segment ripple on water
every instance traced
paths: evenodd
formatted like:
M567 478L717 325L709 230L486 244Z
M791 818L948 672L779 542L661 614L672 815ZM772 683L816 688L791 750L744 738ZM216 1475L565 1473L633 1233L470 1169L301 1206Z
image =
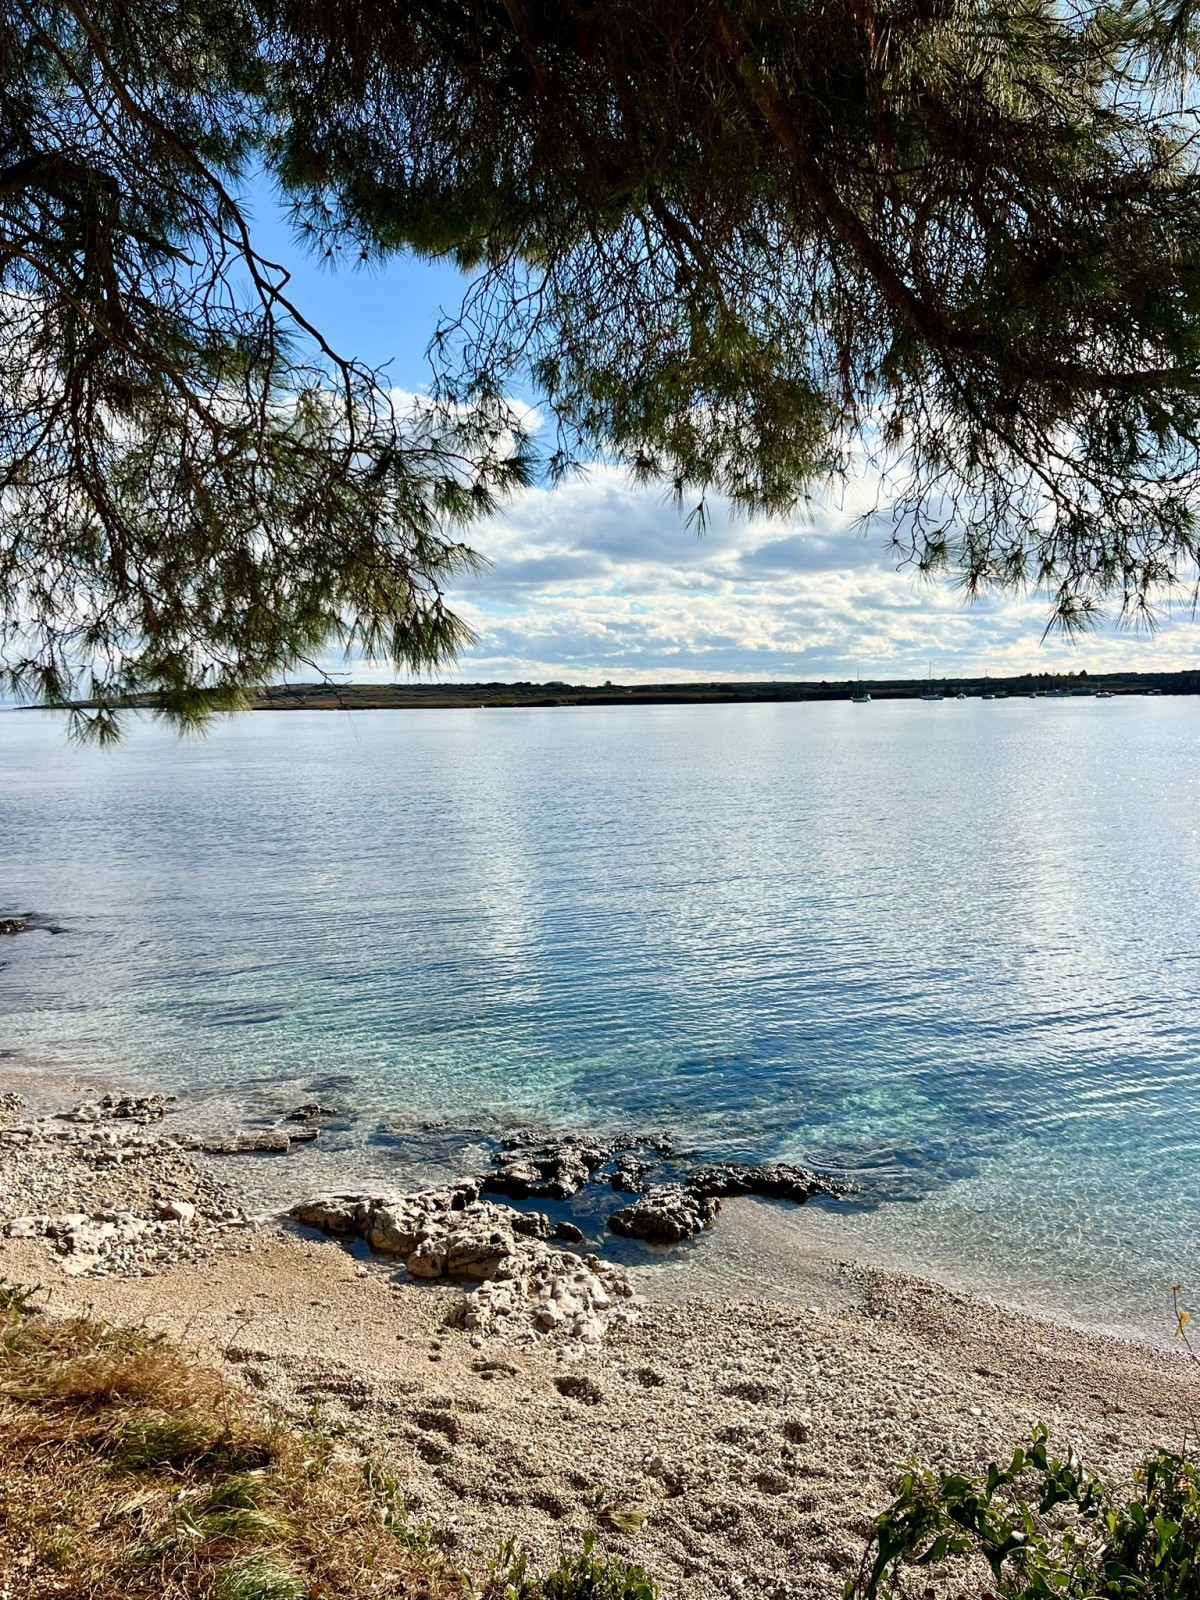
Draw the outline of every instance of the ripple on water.
M145 722L114 755L68 747L57 724L34 713L1 718L0 914L37 907L40 926L3 943L0 1000L6 1046L52 1068L149 1079L191 1095L251 1093L264 1105L332 1079L346 1084L359 1116L336 1155L377 1169L400 1157L372 1133L389 1122L465 1118L677 1127L699 1153L813 1162L854 1172L865 1192L857 1204L773 1222L760 1250L776 1278L807 1238L970 1282L1008 1299L1112 1327L1158 1329L1170 1282L1196 1280L1200 1041L1195 932L1200 701L921 705L722 707L365 715L261 714L220 726L204 744L182 744ZM717 1260L735 1234L723 1226L703 1245Z

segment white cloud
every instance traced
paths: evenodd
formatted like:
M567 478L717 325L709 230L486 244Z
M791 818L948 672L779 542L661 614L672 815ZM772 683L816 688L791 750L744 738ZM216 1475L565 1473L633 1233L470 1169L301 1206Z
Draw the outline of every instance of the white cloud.
M863 535L855 516L867 499L853 484L845 506L815 504L793 520L739 520L717 505L705 536L697 537L661 490L639 487L616 467L596 466L554 489L533 489L519 496L503 514L473 530L471 543L490 563L480 577L460 584L451 601L477 631L478 641L449 676L465 680L559 679L582 682L752 678L830 678L923 675L930 659L938 675L1131 668L1171 669L1194 666L1200 635L1186 610L1166 615L1156 635L1104 626L1078 644L1057 636L1041 642L1049 607L1045 596L994 596L970 605L949 580L924 581L910 569L898 570L883 527ZM354 667L353 677L388 679L390 670Z
M530 489L501 516L477 530L472 541L491 564L480 578L460 587L453 599L480 637L453 675L464 679L553 678L581 681L754 677L805 678L920 674L932 658L935 672L948 674L1142 666L1161 670L1194 665L1198 635L1188 613L1165 617L1157 635L1103 626L1079 645L1058 637L1040 641L1049 607L1044 597L992 597L971 606L949 581L928 582L897 566L883 530L863 535L850 509L817 505L792 522L737 520L717 506L706 534L698 538L661 491L636 486L621 470L600 466L554 490Z

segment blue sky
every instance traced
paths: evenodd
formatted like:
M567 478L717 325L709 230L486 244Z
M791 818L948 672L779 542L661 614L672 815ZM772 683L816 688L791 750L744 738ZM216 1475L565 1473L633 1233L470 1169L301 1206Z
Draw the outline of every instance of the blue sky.
M446 676L464 679L565 679L582 682L735 677L800 678L922 674L930 660L937 674L1195 666L1200 632L1186 607L1166 614L1156 634L1103 625L1081 644L1041 637L1048 609L1044 597L992 599L970 606L949 582L928 583L896 568L881 531L864 538L856 529L853 506L817 502L794 522L735 520L719 507L703 539L686 528L663 491L635 487L619 471L598 466L555 490L532 489L472 533L471 542L488 563L481 577L463 583L452 596L456 608L474 627L478 641ZM430 382L426 348L441 314L455 311L465 282L451 267L408 257L379 268L331 271L304 257L268 193L259 190L251 204L258 248L291 268L291 297L341 352L387 368L396 388L418 392ZM329 659L329 670L361 680L391 678L390 669Z

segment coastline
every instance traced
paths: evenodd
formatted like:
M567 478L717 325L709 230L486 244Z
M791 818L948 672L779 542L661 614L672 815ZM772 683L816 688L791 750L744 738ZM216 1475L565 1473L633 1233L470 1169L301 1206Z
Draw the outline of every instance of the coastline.
M753 1196L728 1201L716 1225L673 1247L642 1246L609 1233L593 1203L590 1219L570 1206L549 1205L553 1214L592 1223L594 1247L624 1264L645 1269L644 1292L664 1301L720 1300L742 1295L786 1303L822 1300L836 1280L830 1268L854 1268L929 1284L950 1296L964 1296L1018 1317L1153 1350L1174 1350L1169 1284L1164 1282L1161 1315L1140 1323L1114 1316L1101 1295L1040 1293L1027 1276L1015 1289L1008 1272L977 1256L969 1269L957 1259L920 1256L904 1242L906 1203L891 1202L858 1207L852 1193L847 1202L817 1198L804 1206ZM467 1128L458 1123L364 1126L342 1092L319 1084L320 1096L330 1092L347 1114L322 1127L320 1139L295 1145L286 1156L249 1153L198 1162L225 1185L233 1201L264 1223L282 1216L296 1202L339 1191L389 1193L456 1183L487 1164L492 1141L529 1126L517 1119ZM4 1059L0 1087L19 1090L27 1116L52 1117L79 1101L114 1093L152 1096L162 1087L158 1079L128 1071L119 1076L78 1068L67 1072L14 1056ZM170 1120L202 1134L225 1133L232 1127L276 1128L289 1105L318 1093L317 1079L263 1084L255 1094L224 1092L176 1100ZM1003 1221L995 1236L997 1254L1003 1256Z
M1008 737L985 732L988 704L942 727L932 748L943 784L972 773L950 840L937 823L945 789L923 783L925 707L896 708L871 726L888 738L868 760L855 709L830 714L841 732L814 745L793 716L683 713L617 724L589 713L558 719L375 718L359 737L318 717L224 723L201 753L141 724L114 758L56 759L52 727L19 740L10 911L39 908L67 937L32 930L0 948L8 1043L49 1066L101 1068L125 1084L131 1069L207 1109L217 1083L265 1119L309 1094L352 1097L357 1127L246 1174L264 1192L296 1171L310 1191L344 1181L315 1167L354 1166L353 1183L405 1183L410 1162L393 1131L457 1116L559 1129L672 1124L704 1154L844 1163L887 1199L874 1220L806 1210L793 1227L839 1258L886 1264L1087 1325L1170 1339L1169 1284L1197 1282L1193 1171L1197 1051L1187 908L1194 903L1194 867L1164 847L1188 783L1172 758L1189 722L1186 704L1151 701L1058 710L1006 765L1008 800L1050 772L1045 823L988 801L988 752L1001 761ZM1144 769L1162 774L1153 789L1154 884L1125 848L1122 789ZM732 1210L678 1273L725 1271ZM1050 752L1068 716L1090 759L1056 773ZM703 758L723 775L710 806L696 814L689 772ZM40 817L39 793L61 782L66 829L57 841ZM426 803L446 822L433 855L419 849ZM111 860L95 818L112 803L122 843ZM864 785L853 807L833 803L847 761ZM1125 717L1115 765L1097 716ZM950 847L960 828L982 831L969 864ZM1164 899L1152 929L1136 920L1157 884ZM625 826L624 794L653 801ZM762 1210L753 1231L774 1234L776 1216ZM86 800L95 783L108 798L100 812ZM1113 802L1084 812L1093 791ZM898 791L874 781L894 769Z
M239 1201L237 1168L254 1158L163 1151L150 1121L113 1136L134 1152L108 1165L76 1155L69 1139L47 1159L6 1142L0 1172L5 1219L36 1190L57 1204L125 1206L171 1188L171 1204L230 1219L198 1234L189 1220L163 1223L166 1257L137 1268L71 1276L42 1238L0 1240L0 1276L43 1285L49 1310L147 1325L171 1336L290 1416L321 1416L357 1447L381 1451L398 1471L411 1513L427 1518L466 1567L480 1574L501 1540L516 1536L538 1559L551 1559L595 1528L606 1547L646 1565L668 1595L710 1600L754 1590L775 1600L835 1594L856 1561L871 1518L887 1501L896 1468L910 1459L976 1470L1045 1421L1056 1444L1074 1444L1094 1468L1121 1480L1154 1445L1178 1445L1187 1418L1200 1402L1200 1370L1170 1354L1025 1316L919 1278L815 1254L808 1263L810 1301L759 1294L678 1292L670 1272L635 1266L627 1270L645 1304L635 1320L609 1324L600 1342L534 1341L447 1324L462 1288L405 1281L392 1262L249 1215ZM731 1200L722 1221L753 1229L755 1201ZM88 1143L105 1146L104 1127Z

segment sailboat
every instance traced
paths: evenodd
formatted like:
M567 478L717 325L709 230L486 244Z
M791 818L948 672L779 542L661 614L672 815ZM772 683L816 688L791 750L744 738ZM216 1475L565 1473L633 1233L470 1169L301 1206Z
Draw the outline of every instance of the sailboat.
M922 691L920 699L927 702L938 702L943 701L945 697L943 691L934 689L932 682L932 663L929 662L929 673L926 690Z
M855 704L864 704L871 703L871 694L862 688L861 671L858 675L857 690L851 697L851 702Z

